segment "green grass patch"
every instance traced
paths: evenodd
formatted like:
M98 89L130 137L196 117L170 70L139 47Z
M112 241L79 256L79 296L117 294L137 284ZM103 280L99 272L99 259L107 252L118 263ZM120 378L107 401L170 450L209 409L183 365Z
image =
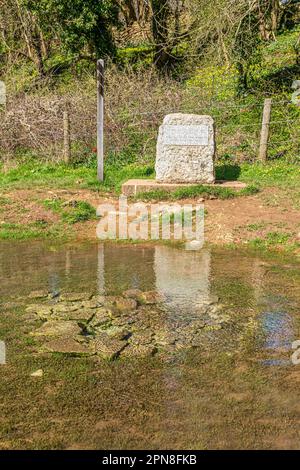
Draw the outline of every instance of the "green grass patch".
M6 172L2 171L0 166L0 189L31 189L40 188L63 189L89 189L102 192L112 191L119 193L122 183L131 178L150 178L154 177L154 167L148 164L127 163L135 158L120 154L118 161L118 156L106 158L104 170L104 181L100 183L97 179L97 175L96 162L95 158L83 164L72 165L68 166L62 163L58 164L43 163L35 158L31 158L28 162L22 162L16 167Z
M10 199L9 199L6 197L0 196L0 206L4 206L10 203L11 202Z
M132 164L121 166L123 165L111 164L108 163L105 169L104 176L104 182L102 183L98 182L95 177L94 181L86 183L86 187L90 189L100 190L115 191L118 195L121 191L121 187L124 182L130 179L150 179L155 178L154 166L148 165Z
M96 211L88 202L84 201L71 201L70 203L66 203L61 199L48 199L42 202L45 208L50 209L61 216L62 221L67 223L71 225L89 220L96 218Z
M241 164L239 168L240 170L238 177L238 180L251 184L258 185L261 187L278 187L292 189L298 189L300 186L300 164L291 164L281 161L279 162L269 162L266 164ZM229 179L227 173L231 171L226 166L217 168L217 173L220 179Z
M126 163L127 155L120 155L120 162L118 156L108 158L105 163L104 182L98 182L95 160L86 164L70 166L62 164L44 164L35 159L25 163L21 163L16 167L6 172L0 171L0 189L32 189L36 188L71 189L89 189L101 192L111 192L120 193L122 183L129 179L151 179L155 178L154 166L150 164L141 164L134 162ZM264 165L259 163L225 164L217 163L216 168L216 180L235 180L245 182L250 186L240 194L252 194L257 192L257 187L278 187L296 190L300 188L300 168L298 164L289 164L283 161L272 161ZM178 190L174 195L179 199L184 197L188 198L205 195L213 195L224 199L234 197L233 191L227 188L210 188L201 186ZM165 199L168 194L160 192L153 195L153 199ZM0 206L10 202L6 198L0 197Z
M0 240L31 240L35 239L50 240L59 240L64 241L70 238L70 233L60 224L50 225L49 227L47 223L40 223L39 221L25 225L23 224L11 223L4 223L0 225Z
M270 249L274 248L275 249L279 248L288 251L292 251L298 248L300 245L299 243L292 241L293 235L285 232L270 232L263 238L258 237L248 242L249 246L258 249Z
M171 192L164 190L155 190L143 193L137 195L135 199L141 199L145 201L158 200L172 200L191 199L202 196L200 197L208 198L212 196L223 200L241 196L251 195L255 194L260 190L254 186L250 186L241 190L237 191L228 188L200 185L195 185L195 186L184 188L180 188L176 190Z
M266 227L266 223L264 222L259 222L261 223L256 223L250 224L246 226L246 229L251 232L256 232L254 231L260 230Z
M85 166L77 167L69 167L63 164L44 164L36 160L20 164L16 167L6 172L2 172L0 166L0 188L7 189L7 188L18 189L28 189L40 187L53 188L67 188L82 187L92 180L96 179L95 171Z

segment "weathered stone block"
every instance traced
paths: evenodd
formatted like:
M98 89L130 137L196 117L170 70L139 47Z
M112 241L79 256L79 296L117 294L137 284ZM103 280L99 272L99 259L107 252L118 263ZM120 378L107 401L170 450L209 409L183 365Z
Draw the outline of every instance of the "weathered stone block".
M157 145L156 166L156 179L160 182L189 183L213 183L215 179L214 167L215 145L214 121L211 116L178 113L167 115L164 119L162 126L160 126Z

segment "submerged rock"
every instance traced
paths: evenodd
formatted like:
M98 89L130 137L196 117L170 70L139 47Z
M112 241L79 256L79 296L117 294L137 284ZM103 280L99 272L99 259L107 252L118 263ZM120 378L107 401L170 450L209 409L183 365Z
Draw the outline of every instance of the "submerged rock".
M92 294L90 293L65 293L60 296L60 300L62 301L73 302L86 300L90 300L92 296Z
M40 290L36 291L32 291L28 296L30 299L38 299L47 298L49 294L48 290Z
M127 345L128 343L125 341L113 338L104 333L103 333L98 336L94 339L92 346L95 353L105 359L112 360L119 356L119 355Z
M43 370L41 369L38 370L30 374L31 377L42 377L43 375Z
M161 303L163 300L163 296L159 293L155 291L152 291L144 292L138 289L131 289L124 292L124 297L133 299L137 301L140 305L146 304L151 305L158 303Z
M130 337L130 341L132 344L141 345L146 345L151 343L153 339L154 335L154 333L153 332L149 330L144 330L146 331L138 331L134 332L131 338Z
M150 357L154 355L157 351L156 347L152 344L129 344L124 350L121 354L121 357Z
M122 296L111 296L93 295L89 293L64 293L60 299L50 300L37 304L29 305L26 310L34 316L47 321L31 334L47 341L42 350L73 355L79 354L94 355L110 360L114 359L121 355L125 357L150 357L158 351L161 357L183 349L185 350L195 347L202 347L207 339L213 339L214 333L221 329L230 319L223 306L218 301L218 296L212 296L202 300L191 318L177 318L175 324L171 323L166 308L160 303L164 300L160 292L152 291L144 292L138 289L131 289L124 292Z
M106 308L102 307L95 312L94 310L93 312L93 316L90 322L89 321L89 326L93 328L101 327L103 325L111 321L112 315L111 311Z
M107 303L107 304L111 309L112 311L114 316L118 316L120 315L133 313L136 309L137 308L137 304L136 300L130 298L126 298L119 296L121 297L109 297Z
M30 305L26 308L26 312L35 314L41 319L47 319L51 316L53 312L53 308L52 306L44 305L36 305L32 304L34 305Z
M155 343L161 346L165 346L174 345L177 339L178 335L170 331L166 331L162 330L160 331L158 331L155 335Z
M71 337L81 333L81 329L76 322L68 321L61 321L51 320L46 322L40 327L30 334L37 336L52 336L59 337L66 336Z
M77 342L74 338L62 337L64 338L59 338L48 342L43 345L42 350L48 352L65 354L74 355L80 355L89 356L94 355L94 352L90 349L88 344L80 342L81 343Z

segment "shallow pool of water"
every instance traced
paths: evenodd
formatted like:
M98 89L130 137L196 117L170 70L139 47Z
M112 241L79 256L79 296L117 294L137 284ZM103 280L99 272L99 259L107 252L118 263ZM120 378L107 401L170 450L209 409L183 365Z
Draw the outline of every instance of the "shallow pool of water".
M20 448L33 449L63 448L124 449L142 448L213 449L244 449L273 448L296 449L300 447L300 409L299 400L300 366L292 362L292 343L299 338L300 265L295 259L267 258L236 250L206 249L194 253L160 245L154 246L107 244L90 244L74 246L61 246L38 243L21 243L1 242L0 247L0 339L6 350L6 364L0 365L1 412L0 417L0 449ZM90 292L107 295L118 295L128 289L156 290L164 297L164 325L171 332L199 316L199 310L205 298L218 298L230 320L227 326L209 335L201 347L185 349L170 356L156 356L148 358L119 359L111 362L89 358L38 354L35 341L29 334L33 327L32 320L26 316L25 306L31 291L46 289L52 292ZM43 369L43 377L31 377L31 372Z

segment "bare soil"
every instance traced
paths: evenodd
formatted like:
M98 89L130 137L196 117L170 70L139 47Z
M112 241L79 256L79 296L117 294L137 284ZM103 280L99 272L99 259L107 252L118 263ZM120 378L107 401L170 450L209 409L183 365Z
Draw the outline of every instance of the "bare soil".
M243 244L258 238L264 238L271 232L288 234L291 242L300 242L300 206L291 199L288 193L283 190L269 188L262 191L256 195L225 200L214 199L208 200L181 200L180 204L203 202L206 211L205 228L205 238L207 242L220 245L231 243L238 244ZM6 223L18 223L25 224L44 221L52 225L60 221L59 215L44 207L43 200L60 198L67 202L74 201L86 201L96 208L99 204L107 203L112 204L118 211L118 197L109 194L105 196L89 190L54 190L50 191L42 190L15 190L0 194L0 198L6 201L0 205L0 225ZM97 220L90 220L85 222L81 222L74 225L74 235L76 240L91 240L96 239L96 232Z

